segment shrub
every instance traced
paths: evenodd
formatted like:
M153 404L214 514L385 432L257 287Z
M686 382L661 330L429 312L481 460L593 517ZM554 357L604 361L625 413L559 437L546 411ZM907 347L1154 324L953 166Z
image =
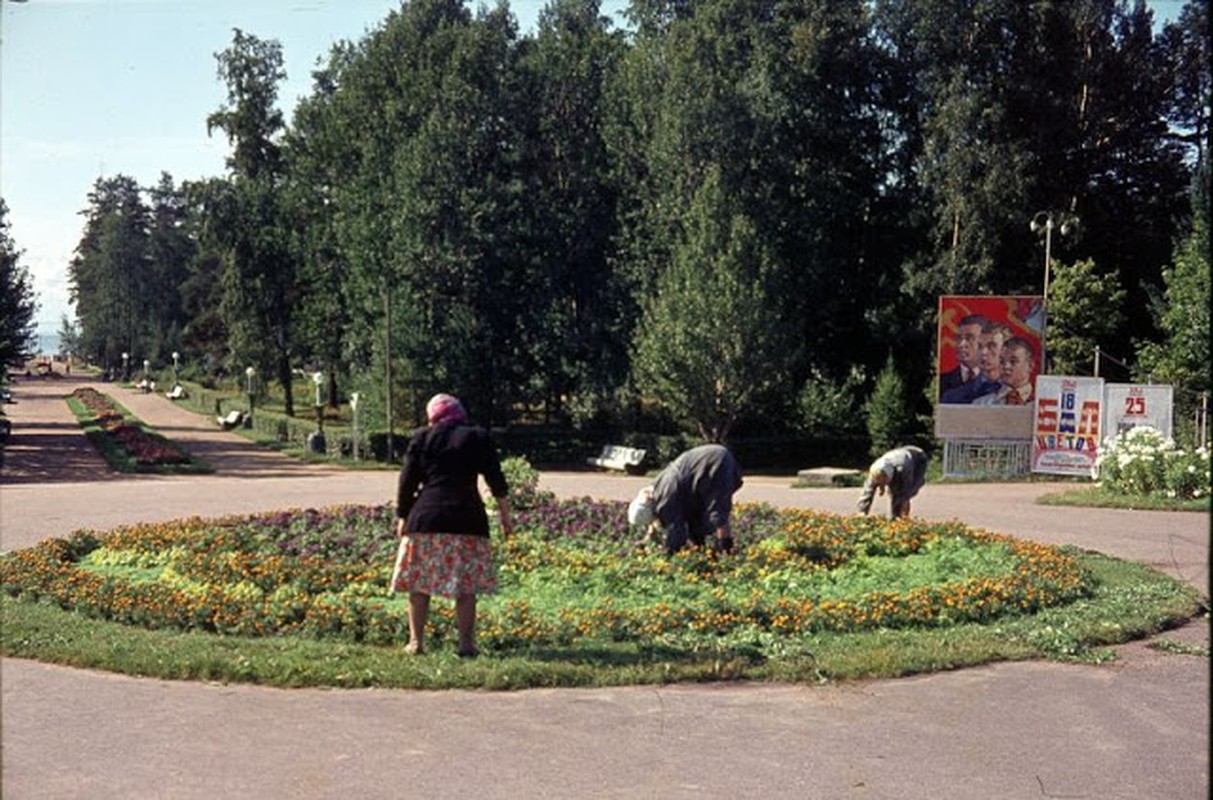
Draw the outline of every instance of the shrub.
M540 474L524 457L512 456L501 460L502 469L510 488L509 495L510 505L513 510L522 510L534 508L542 504L551 503L556 498L553 493L539 490L538 486Z
M868 431L871 441L871 456L877 456L899 445L911 430L914 418L907 400L904 382L898 373L890 354L885 366L877 376L872 395L864 405Z
M1179 450L1174 442L1156 429L1148 426L1137 426L1104 439L1097 458L1096 468L1101 486L1115 493L1127 495L1158 495L1188 499L1197 499L1208 496L1210 488L1210 465L1208 452L1202 448L1192 451Z

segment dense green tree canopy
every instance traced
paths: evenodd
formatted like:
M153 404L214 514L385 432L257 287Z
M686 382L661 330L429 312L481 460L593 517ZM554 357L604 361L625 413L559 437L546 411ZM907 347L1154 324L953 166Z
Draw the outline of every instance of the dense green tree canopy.
M713 439L751 423L760 430L851 431L856 424L801 407L819 397L838 414L854 415L887 363L896 363L908 421L928 412L938 294L1039 293L1044 242L1027 225L1040 210L1076 215L1079 234L1051 240L1059 285L1050 294L1050 317L1066 324L1051 349L1078 371L1094 344L1126 357L1141 345L1144 364L1189 388L1199 387L1200 338L1208 339L1207 224L1191 223L1207 185L1209 91L1206 2L1188 2L1176 22L1156 32L1141 0L698 0L632 0L627 30L616 30L595 0L551 0L525 36L505 3L474 8L463 0L407 0L357 42L336 42L288 124L276 106L283 61L278 43L238 31L217 62L229 99L204 122L231 142L228 174L187 186L141 189L122 176L97 181L71 272L82 348L108 366L122 352L156 353L179 346L213 372L253 363L289 387L292 369L325 370L333 403L357 389L387 427L417 424L427 394L442 390L461 395L479 420L497 425L534 420L625 423L669 421ZM166 301L152 306L138 290L145 282Z

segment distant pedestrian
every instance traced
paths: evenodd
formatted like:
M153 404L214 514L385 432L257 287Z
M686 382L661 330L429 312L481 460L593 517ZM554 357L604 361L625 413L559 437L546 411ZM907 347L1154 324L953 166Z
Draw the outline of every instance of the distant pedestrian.
M929 459L923 450L915 446L904 446L888 451L875 460L869 468L861 497L857 505L859 512L865 514L869 512L876 493L884 494L886 487L890 493L890 518L909 517L912 501L925 483L927 467Z
M646 528L655 520L664 528L665 549L672 554L689 543L699 546L706 544L708 535L714 535L716 548L724 552L730 551L734 543L730 523L733 496L743 484L740 466L731 452L720 444L707 444L685 451L660 472L653 486L643 488L629 507L629 523Z

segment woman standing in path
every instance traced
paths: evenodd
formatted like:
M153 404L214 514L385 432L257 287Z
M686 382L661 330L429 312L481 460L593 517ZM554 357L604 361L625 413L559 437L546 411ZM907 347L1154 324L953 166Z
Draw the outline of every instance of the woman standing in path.
M458 654L462 657L476 656L475 631L476 595L496 591L496 577L492 561L487 514L476 483L482 474L496 500L502 533L507 537L513 533L507 494L508 487L495 449L485 429L470 425L461 402L449 394L437 394L427 404L428 425L415 432L407 448L398 484L396 532L402 539L399 566L392 590L409 592L409 641L405 650L415 655L424 652L424 631L431 593L454 598L459 639Z

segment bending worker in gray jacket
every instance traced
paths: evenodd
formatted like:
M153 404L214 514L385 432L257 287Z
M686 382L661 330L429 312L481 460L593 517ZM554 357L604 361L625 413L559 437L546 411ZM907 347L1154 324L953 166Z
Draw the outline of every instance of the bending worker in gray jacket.
M890 518L909 517L912 499L925 483L928 459L923 450L914 446L904 446L888 451L875 460L870 467L863 488L863 493L857 505L859 513L868 514L877 490L883 495L887 486L891 494L890 503Z
M668 553L676 552L689 541L696 545L704 545L709 534L714 534L718 549L729 552L734 544L729 522L732 509L732 496L743 484L740 466L731 452L719 444L707 444L685 451L660 472L653 486L642 489L630 506L628 514L630 523L646 529L656 518L665 529L665 546Z

